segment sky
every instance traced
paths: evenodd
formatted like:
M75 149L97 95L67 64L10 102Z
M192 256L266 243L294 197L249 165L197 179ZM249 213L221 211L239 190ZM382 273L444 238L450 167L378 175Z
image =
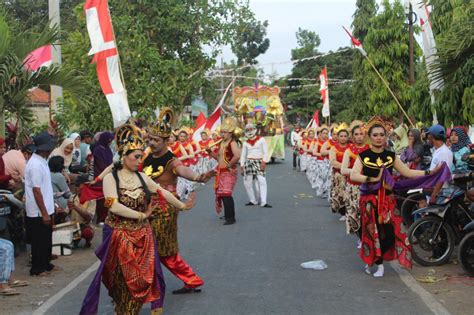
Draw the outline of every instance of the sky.
M270 40L270 46L266 53L257 58L259 64L264 64L263 68L266 74L270 74L275 71L279 76L290 74L293 64L289 63L269 65L271 63L283 62L291 60L291 49L297 48L296 37L296 33L299 27L314 31L320 36L321 40L320 51L325 52L332 50L336 50L341 47L350 45L350 41L347 35L342 29L342 25L350 28L355 7L356 0L250 0L250 7L255 14L257 19L263 21L268 19L269 25L267 28L267 36ZM236 58L228 47L224 47L222 55L224 61L229 61Z

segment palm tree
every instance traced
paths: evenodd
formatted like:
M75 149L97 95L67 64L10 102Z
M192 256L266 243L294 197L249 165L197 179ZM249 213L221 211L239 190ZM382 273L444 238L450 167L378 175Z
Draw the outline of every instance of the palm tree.
M24 67L24 60L30 52L40 47L58 42L59 36L59 31L57 27L49 28L47 25L40 33L36 33L30 30L19 32L11 28L4 13L0 12L0 136L5 136L5 112L15 118L23 125L31 124L33 117L31 110L27 105L27 94L30 89L36 87L44 87L50 85L55 85L62 86L70 95L81 99L84 91L84 80L72 71L66 71L59 65L53 65L49 67L44 67L34 72L27 71Z

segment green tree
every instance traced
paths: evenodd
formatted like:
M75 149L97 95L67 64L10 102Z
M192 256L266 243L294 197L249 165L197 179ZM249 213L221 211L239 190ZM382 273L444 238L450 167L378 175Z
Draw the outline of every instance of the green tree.
M436 108L439 120L446 125L457 124L461 124L466 125L474 123L474 18L474 2L467 0L454 0L450 1L432 0L433 10L431 16L437 44L438 56L438 63L429 71L434 71L437 78L444 80L444 86L440 92L436 94Z
M58 30L55 28L51 29L47 26L38 33L30 30L20 31L11 28L6 18L4 13L0 11L0 90L1 94L0 99L0 136L4 136L5 130L4 117L5 113L21 122L21 126L29 124L33 121L31 110L27 106L27 94L28 90L34 87L43 87L51 85L60 85L73 96L79 98L83 91L83 79L73 71L68 71L57 65L41 69L33 73L25 70L24 65L24 60L30 52L39 47L56 42L59 36Z
M352 94L352 100L350 108L354 115L361 118L367 116L366 110L369 97L368 92L365 87L367 83L366 70L364 64L364 58L358 51L353 57L353 73ZM356 5L356 10L353 16L352 29L353 27L353 34L363 45L371 24L371 19L376 15L378 7L377 6L375 0L357 0Z
M409 50L408 48L409 36L404 23L406 18L403 5L397 0L391 4L388 0L382 2L383 11L373 18L364 42L364 47L375 66L386 80L397 97L403 107L407 110L411 103L413 91L408 82L408 70ZM403 120L403 115L398 106L383 83L368 63L364 61L364 66L367 78L367 83L365 87L369 94L367 106L366 118L371 115L378 114L394 118L398 117ZM415 58L418 58L419 50L415 50Z

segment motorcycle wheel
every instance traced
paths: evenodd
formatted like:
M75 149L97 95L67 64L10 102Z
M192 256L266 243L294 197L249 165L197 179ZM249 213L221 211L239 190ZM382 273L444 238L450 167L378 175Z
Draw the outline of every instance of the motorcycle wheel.
M442 265L448 262L455 248L455 237L454 232L448 224L443 222L441 218L429 215L415 222L410 228L408 234L408 238L412 248L413 259L419 264L423 266L437 266ZM433 234L439 229L436 239L433 239Z
M418 210L418 202L424 199L426 199L426 194L422 193L416 193L414 194L408 195L407 197L403 202L401 207L401 211L403 219L404 225L408 228L412 225L415 220L414 221L414 216L411 214L415 211Z
M464 236L459 246L459 259L461 264L463 268L469 276L474 277L474 232L471 232Z

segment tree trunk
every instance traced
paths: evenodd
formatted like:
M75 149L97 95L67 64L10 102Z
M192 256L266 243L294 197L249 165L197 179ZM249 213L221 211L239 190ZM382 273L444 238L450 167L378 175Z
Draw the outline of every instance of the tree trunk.
M0 98L0 137L6 138L5 137L5 132L6 134L5 127L5 116L3 102L4 102L2 98Z

